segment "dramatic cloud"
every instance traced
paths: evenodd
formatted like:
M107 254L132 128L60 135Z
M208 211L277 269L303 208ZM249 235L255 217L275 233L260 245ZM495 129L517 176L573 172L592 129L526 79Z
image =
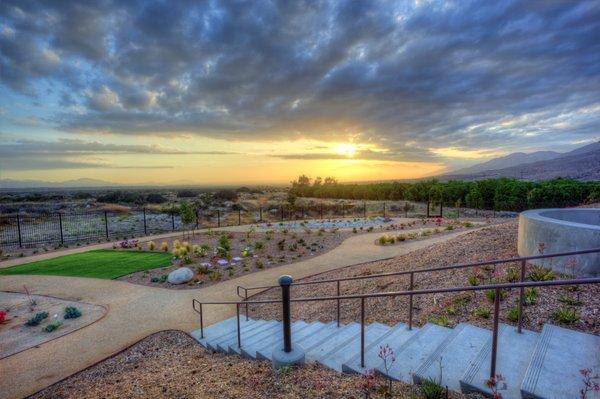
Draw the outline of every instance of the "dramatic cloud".
M375 157L411 157L405 149L408 142L424 152L410 158L436 158L435 148L476 149L480 148L533 149L550 141L565 144L597 138L600 125L600 2L509 1L398 1L186 2L123 2L119 1L73 2L6 0L0 4L0 77L2 92L24 94L34 99L49 93L55 101L44 121L54 128L74 132L111 132L119 134L193 134L227 139L264 140L311 138L330 141L352 138L388 149L389 154L366 154Z

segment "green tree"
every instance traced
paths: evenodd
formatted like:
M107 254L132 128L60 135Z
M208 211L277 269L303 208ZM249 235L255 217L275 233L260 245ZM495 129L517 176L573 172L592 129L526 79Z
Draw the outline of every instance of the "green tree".
M179 211L182 223L185 227L189 227L193 231L192 225L196 220L196 214L192 206L186 201L182 201L179 207ZM188 232L189 237L189 229Z

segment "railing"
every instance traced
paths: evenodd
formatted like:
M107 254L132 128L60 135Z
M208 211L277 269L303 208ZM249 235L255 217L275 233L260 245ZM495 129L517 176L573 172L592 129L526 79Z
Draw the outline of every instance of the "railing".
M319 284L336 283L336 296L341 297L341 281L347 281L362 280L395 276L409 275L409 291L413 291L415 284L415 274L436 272L492 265L504 265L510 263L520 262L520 274L519 281L524 282L526 277L527 267L527 262L531 260L581 255L600 252L600 248L593 249L549 254L545 254L523 257L517 257L486 261L452 265L434 268L429 268L406 271L393 272L350 277L335 279L325 279L312 281L292 283L293 286L312 285ZM237 295L244 300L246 320L249 318L248 296L248 291L260 291L280 287L277 285L272 285L268 286L261 286L249 287L237 286L236 291ZM518 332L521 333L523 324L522 313L524 302L524 288L520 287L518 310L519 314L518 319ZM408 323L409 329L412 329L413 321L413 296L409 296L409 308ZM336 307L336 317L337 325L340 326L340 300L337 300ZM244 294L239 293L242 289Z
M531 281L512 283L471 286L403 291L334 296L299 298L283 300L257 300L244 302L240 301L200 302L194 299L192 300L193 308L200 316L201 338L204 338L203 315L202 309L204 305L217 305L232 304L236 305L237 329L237 339L238 347L242 347L240 323L240 307L245 304L265 304L282 303L284 311L289 313L290 302L337 301L359 299L361 303L360 330L360 351L361 367L365 368L365 303L368 298L376 298L421 295L444 293L489 290L495 290L494 306L490 371L490 377L494 377L496 373L496 365L498 342L499 305L502 290L507 290L516 288L523 289L529 287L538 287L572 285L595 284L600 283L600 278L585 278L583 279L576 279L545 281ZM284 342L289 342L291 351L291 335L288 317L284 326Z

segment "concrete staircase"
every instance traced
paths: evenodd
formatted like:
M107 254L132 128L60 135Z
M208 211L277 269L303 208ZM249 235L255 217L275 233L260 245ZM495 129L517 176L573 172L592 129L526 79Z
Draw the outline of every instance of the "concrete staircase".
M334 322L327 323L297 321L292 324L292 344L304 348L306 361L319 363L337 371L351 373L362 373L369 369L373 369L396 380L417 383L427 378L439 379L441 370L441 384L457 391L491 393L485 382L489 376L492 335L491 331L467 324L460 324L454 328L445 328L431 323L411 330L403 323L391 326L375 323L365 326L365 368L360 367L360 324L351 323L337 327ZM501 324L498 335L497 373L504 376L508 389L501 391L503 399L522 398L576 398L582 386L579 370L592 367L596 371L600 370L600 336L582 333L547 324L540 333L525 331L519 335L514 327ZM270 360L273 349L282 346L282 322L274 321L240 319L242 349L237 346L236 317L212 325L204 329L204 339L200 339L200 331L196 330L191 334L202 346L217 351L241 355L248 358ZM387 371L378 355L379 348L387 344L394 350L396 361Z

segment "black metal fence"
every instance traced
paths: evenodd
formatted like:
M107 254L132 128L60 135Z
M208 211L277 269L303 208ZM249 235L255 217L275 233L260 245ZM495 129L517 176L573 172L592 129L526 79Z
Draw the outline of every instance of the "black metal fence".
M388 217L440 217L446 211L440 207L433 209L425 204L398 202L350 202L333 204L325 202L294 206L287 204L277 204L265 205L251 209L233 209L197 210L195 221L185 226L178 214L164 213L143 209L132 210L127 212L105 211L89 211L61 213L16 214L0 216L0 248L30 247L45 245L65 245L81 242L96 242L137 237L148 235L202 228L212 228L257 223L276 223L287 221L313 219Z

